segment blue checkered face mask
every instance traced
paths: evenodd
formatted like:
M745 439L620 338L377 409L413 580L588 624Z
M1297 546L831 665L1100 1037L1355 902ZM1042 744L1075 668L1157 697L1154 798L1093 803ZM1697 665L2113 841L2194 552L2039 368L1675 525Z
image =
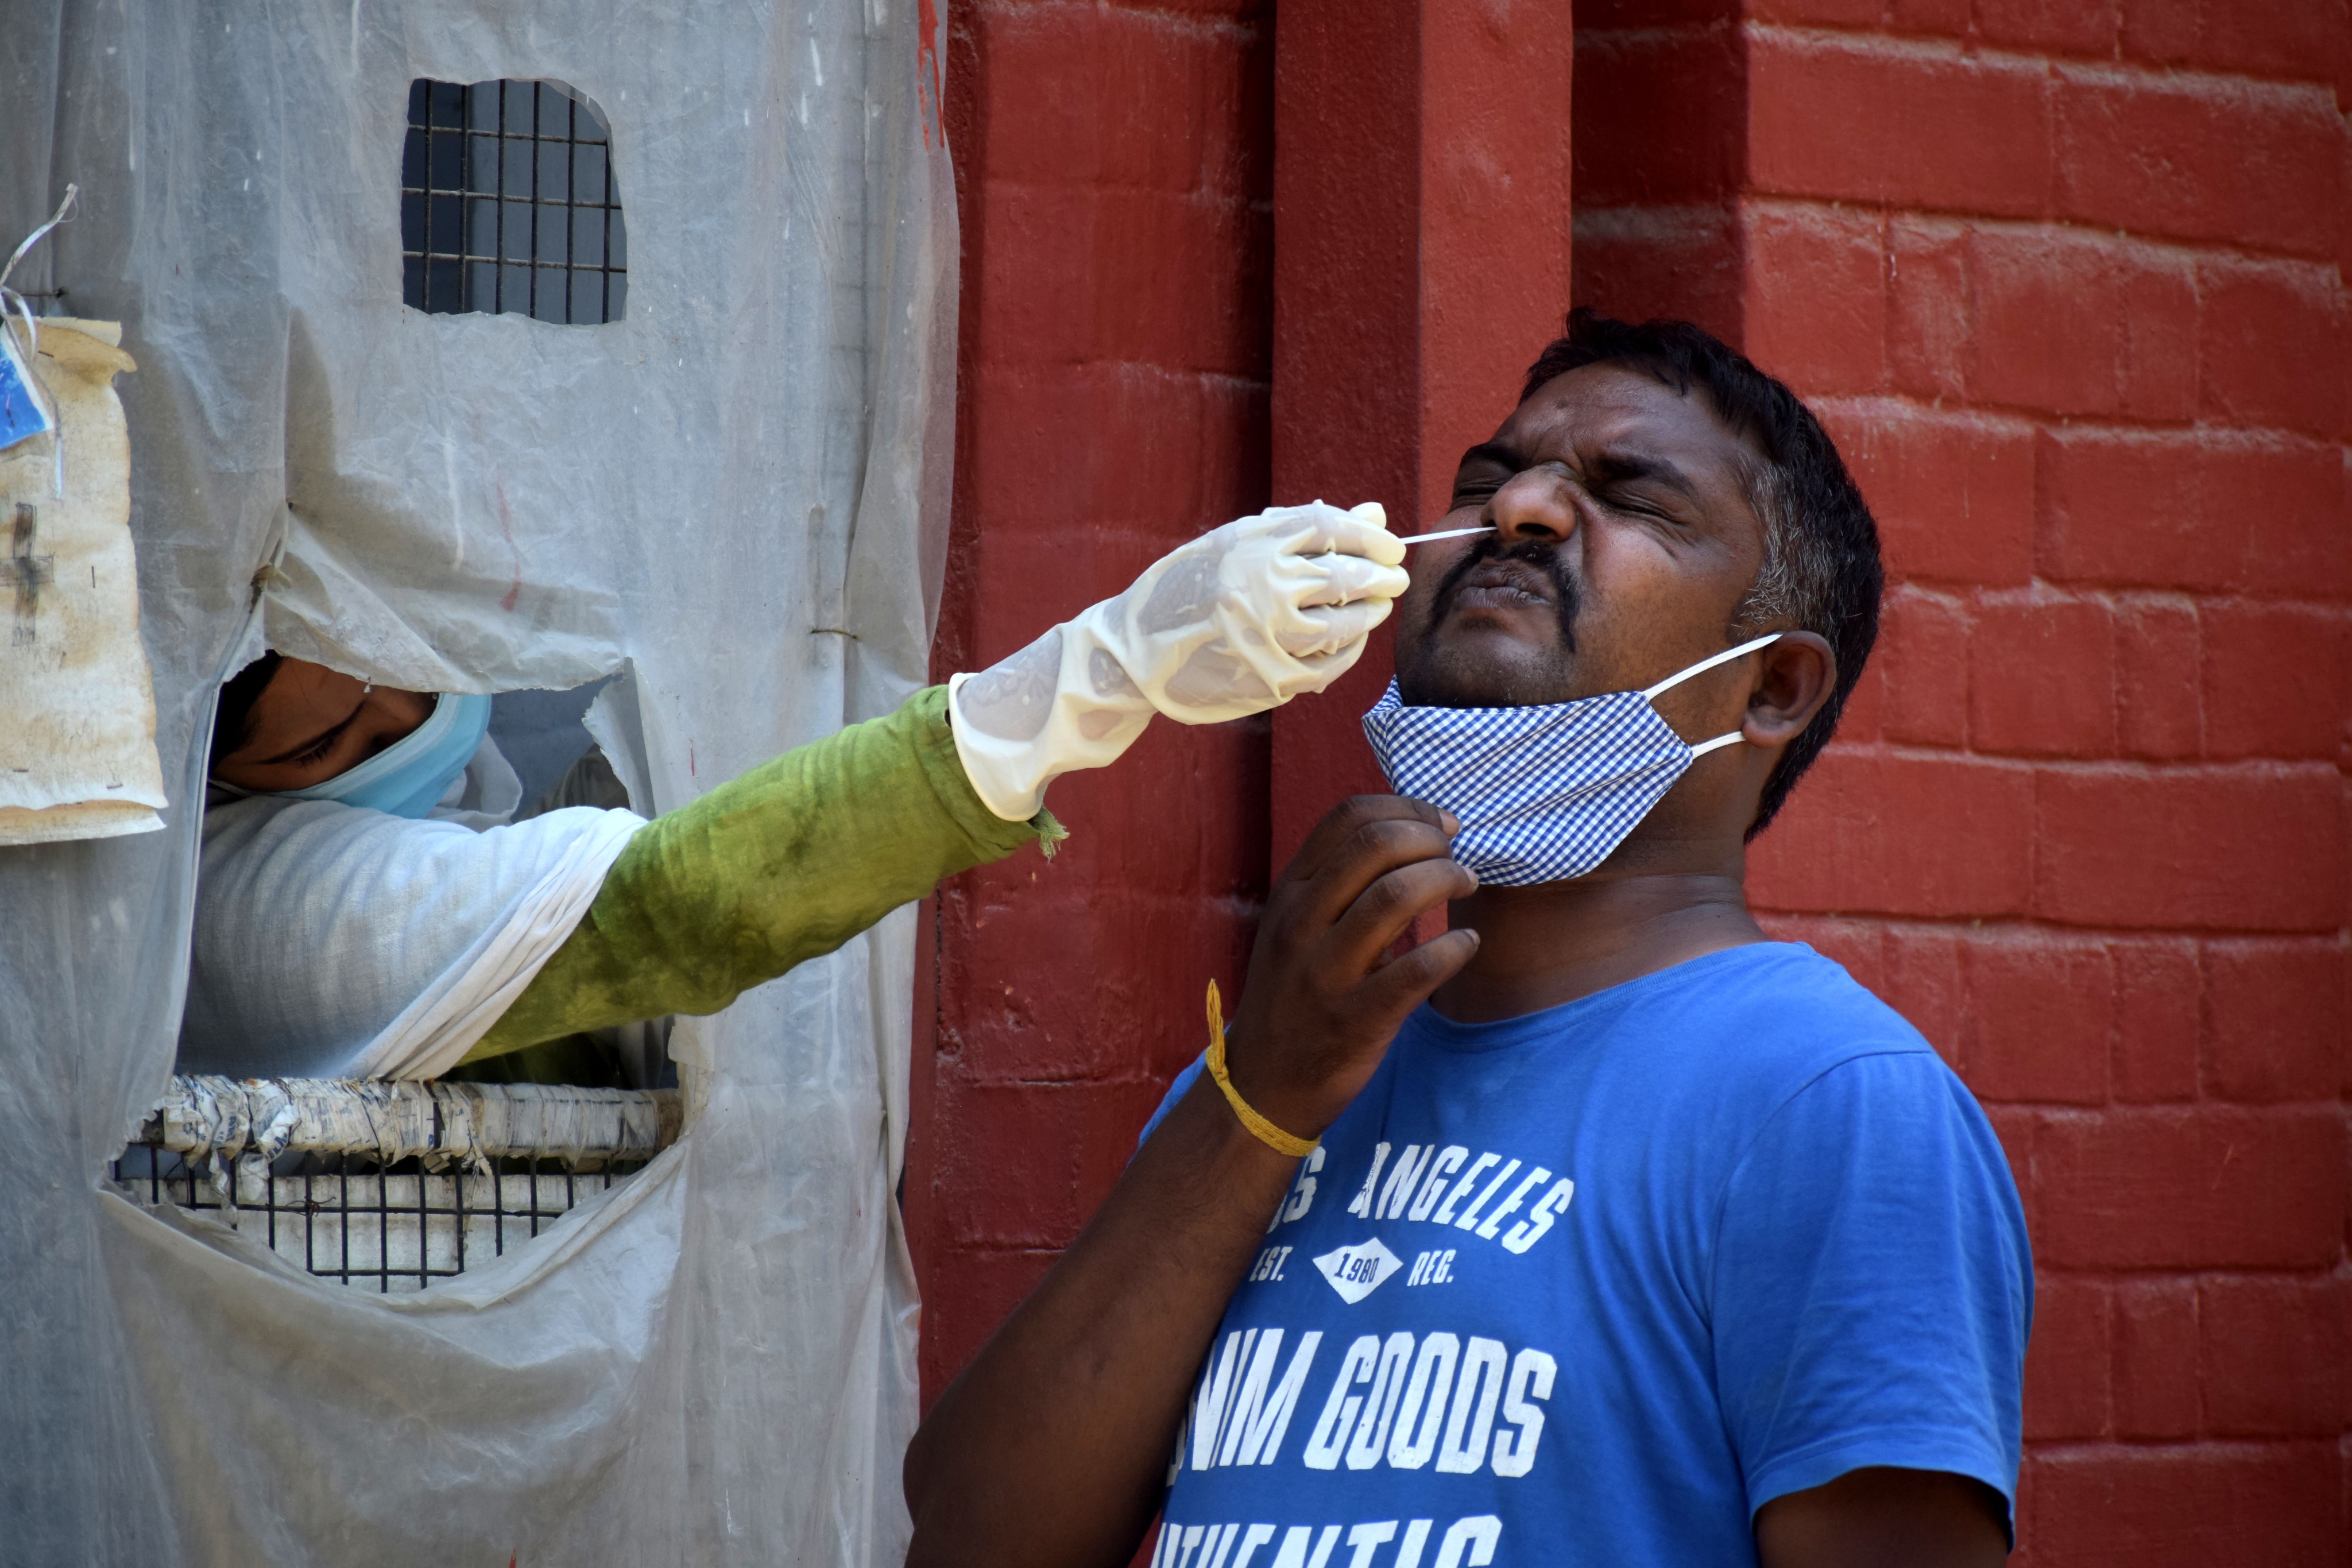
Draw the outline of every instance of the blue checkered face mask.
M1437 707L1403 705L1394 680L1362 723L1391 788L1451 810L1461 823L1452 856L1490 886L1523 886L1583 876L1603 862L1699 756L1741 740L1738 730L1693 746L1680 738L1653 706L1654 699L1684 681L1776 642L1774 632L1716 654L1641 691L1622 691L1553 704L1510 707Z

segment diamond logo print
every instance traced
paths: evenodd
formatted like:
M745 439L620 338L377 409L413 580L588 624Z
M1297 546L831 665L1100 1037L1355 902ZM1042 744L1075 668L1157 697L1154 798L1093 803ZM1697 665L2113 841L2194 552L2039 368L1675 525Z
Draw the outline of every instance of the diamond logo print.
M1344 1246L1313 1260L1315 1265L1342 1299L1350 1304L1360 1301L1401 1267L1400 1260L1376 1238L1364 1243Z

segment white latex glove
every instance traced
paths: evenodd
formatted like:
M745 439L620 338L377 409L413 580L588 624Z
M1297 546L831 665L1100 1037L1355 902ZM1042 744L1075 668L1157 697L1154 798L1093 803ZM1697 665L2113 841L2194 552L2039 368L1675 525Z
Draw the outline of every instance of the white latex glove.
M1046 785L1059 773L1108 765L1134 742L1156 711L1185 724L1216 723L1253 715L1330 685L1357 662L1366 640L1408 586L1403 546L1386 530L1384 512L1376 502L1346 511L1320 503L1274 509L1224 525L1160 559L1118 597L1097 604L986 672L950 678L950 724L966 774L982 800L1001 819L1025 821L1038 813Z

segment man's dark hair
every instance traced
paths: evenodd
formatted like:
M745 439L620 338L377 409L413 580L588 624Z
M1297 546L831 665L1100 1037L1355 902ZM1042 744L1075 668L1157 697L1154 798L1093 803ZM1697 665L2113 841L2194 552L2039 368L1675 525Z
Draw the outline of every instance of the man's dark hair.
M235 752L250 738L252 710L282 663L278 653L270 652L246 666L222 686L216 707L210 757L214 761Z
M1549 345L1529 370L1521 402L1561 373L1590 365L1615 363L1640 370L1686 397L1694 383L1704 390L1724 424L1750 441L1761 457L1740 476L1749 503L1765 527L1764 563L1728 630L1735 639L1757 634L1773 621L1788 620L1823 637L1834 651L1838 674L1831 698L1782 755L1764 788L1748 839L1769 825L1796 782L1827 744L1875 641L1884 580L1875 522L1825 430L1790 390L1704 329L1685 321L1659 319L1631 325L1580 306L1568 315L1566 335Z

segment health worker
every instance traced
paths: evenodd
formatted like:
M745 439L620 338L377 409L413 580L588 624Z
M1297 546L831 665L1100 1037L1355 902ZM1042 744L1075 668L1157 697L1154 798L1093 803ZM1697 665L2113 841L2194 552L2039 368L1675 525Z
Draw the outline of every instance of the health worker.
M835 948L950 874L1065 835L1044 805L1053 778L1115 761L1159 714L1188 725L1235 720L1327 686L1351 667L1409 581L1377 504L1346 511L1319 503L1268 511L1220 527L1157 561L1122 594L1091 607L991 669L916 693L895 712L787 753L651 821L625 810L569 805L516 821L521 787L488 734L489 697L392 690L313 663L268 654L225 685L213 745L180 1071L274 1077L433 1078L453 1073L585 1081L562 1054L588 1035L674 1014L712 1014L744 990Z

